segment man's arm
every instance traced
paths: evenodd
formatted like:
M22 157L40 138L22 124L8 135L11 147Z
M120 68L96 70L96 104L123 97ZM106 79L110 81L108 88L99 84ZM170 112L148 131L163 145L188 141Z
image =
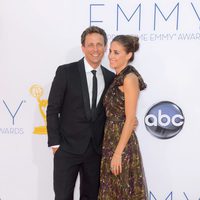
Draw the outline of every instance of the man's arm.
M63 102L66 90L66 84L67 80L65 66L59 66L57 70L51 87L48 100L47 113L47 121L48 141L48 145L49 147L51 146L58 145L60 144L60 140L59 121L60 115Z

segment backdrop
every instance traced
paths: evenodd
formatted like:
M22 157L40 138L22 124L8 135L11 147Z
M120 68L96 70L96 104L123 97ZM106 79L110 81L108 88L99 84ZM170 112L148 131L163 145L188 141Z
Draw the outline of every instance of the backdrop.
M146 1L130 0L117 1L113 0L56 0L0 0L0 93L1 97L0 102L0 200L49 200L54 198L52 179L53 163L53 156L51 150L47 146L45 114L50 86L58 65L78 60L83 56L80 43L80 36L83 30L91 25L96 25L105 29L108 35L109 43L116 34L131 34L140 36L140 49L136 54L133 64L142 75L149 87L141 93L138 108L138 116L139 124L137 132L143 159L149 192L149 200L196 200L200 199L199 187L200 183L200 146L199 121L200 111L199 107L200 97L199 89L200 81L199 75L200 51L200 1L196 0L168 1L159 0L155 1L150 0ZM106 53L102 64L109 68ZM79 198L78 186L75 188L75 200Z

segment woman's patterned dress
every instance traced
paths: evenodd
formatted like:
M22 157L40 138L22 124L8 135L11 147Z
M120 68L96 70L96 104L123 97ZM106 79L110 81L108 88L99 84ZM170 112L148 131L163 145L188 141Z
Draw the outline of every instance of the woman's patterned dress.
M124 150L122 157L122 174L115 176L111 173L110 169L110 165L113 154L120 138L120 136L125 120L125 116L124 95L118 87L123 85L124 78L127 74L132 73L136 74L138 77L140 90L146 89L146 85L140 75L133 66L129 65L121 71L115 78L113 82L110 86L105 96L104 103L107 119L105 127L105 132L102 151L101 174L100 181L99 200L147 200L147 190L146 183L140 151L138 141L134 130Z

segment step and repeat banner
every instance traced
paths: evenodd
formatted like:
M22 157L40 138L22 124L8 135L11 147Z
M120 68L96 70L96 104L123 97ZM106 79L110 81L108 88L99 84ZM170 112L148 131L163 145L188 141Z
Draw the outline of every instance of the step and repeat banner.
M110 0L18 0L0 0L0 97L0 200L47 200L54 199L53 186L53 156L51 150L47 146L46 114L47 100L52 80L59 65L79 60L83 55L81 51L80 36L83 30L92 24L104 28L107 33L109 41L118 34L131 34L140 36L140 49L136 54L133 64L142 75L148 86L146 90L141 93L138 106L138 117L139 123L137 132L143 159L149 193L149 200L200 200L200 133L199 129L200 111L200 94L199 90L200 82L200 72L199 68L200 62L200 0L165 1L161 0L153 1L124 0L120 1ZM75 200L79 200L79 178L74 193ZM109 68L107 56L107 51L102 64Z

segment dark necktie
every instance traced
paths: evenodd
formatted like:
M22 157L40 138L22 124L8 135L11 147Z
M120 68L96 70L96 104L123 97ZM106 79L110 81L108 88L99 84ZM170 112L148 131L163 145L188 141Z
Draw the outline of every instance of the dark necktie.
M92 118L94 121L96 109L97 97L97 83L96 70L92 70L91 72L93 73L93 80L92 95Z

